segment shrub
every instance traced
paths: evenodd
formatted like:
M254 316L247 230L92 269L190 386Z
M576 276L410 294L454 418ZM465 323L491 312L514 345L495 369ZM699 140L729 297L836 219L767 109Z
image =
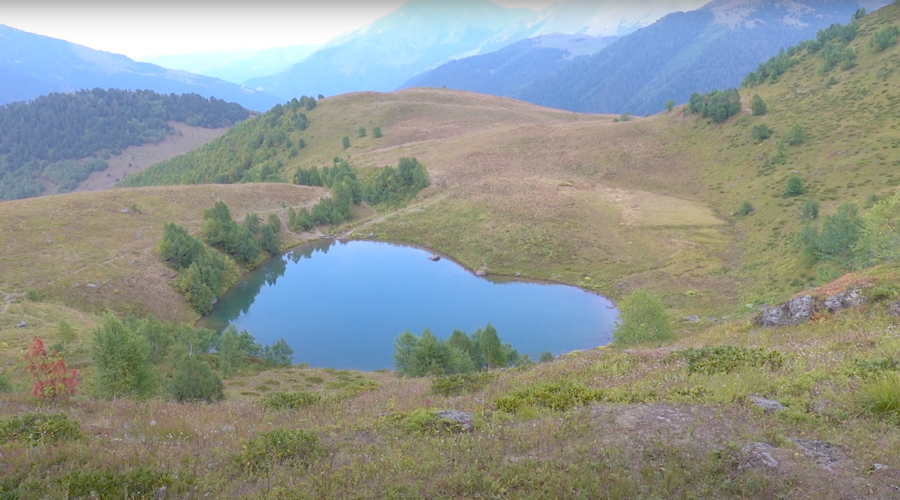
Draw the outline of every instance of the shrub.
M897 44L898 36L900 36L900 29L896 26L890 25L888 26L883 26L876 31L871 38L869 44L870 47L877 52L881 52Z
M670 325L670 319L661 300L644 290L636 290L622 300L619 305L619 319L614 327L613 334L614 341L621 346L633 345L645 342L654 342L659 343L674 340L675 336Z
M631 113L626 111L619 117L619 121L621 121L625 122L629 121L633 118L632 117Z
M751 100L751 111L754 116L759 116L767 114L767 105L763 100L758 94L754 94Z
M544 383L516 390L498 399L495 404L498 410L510 413L516 413L526 408L540 408L558 411L565 411L578 406L583 406L591 402L603 400L603 391L589 388L582 384L564 379L553 382Z
M872 417L892 422L900 422L900 373L893 372L887 374L881 378L861 388L857 396L857 403L861 412Z
M670 99L666 101L665 106L667 112L671 112L675 105L675 101L671 99Z
M145 338L138 334L124 322L111 313L107 313L102 318L101 325L92 332L91 359L95 367L93 387L101 398L111 399L125 397L145 398L152 396L156 389L156 378L153 368L150 348Z
M408 433L416 433L429 435L446 434L452 434L457 433L463 430L462 424L455 421L440 418L435 410L419 408L407 413L398 413L390 415L389 419Z
M81 437L80 424L76 421L70 420L67 415L58 413L51 414L37 413L30 413L18 416L0 419L0 443L14 441L26 443L30 445L47 444L62 441L71 441Z
M71 324L64 319L61 319L57 326L57 339L65 345L69 344L73 342L77 339L77 334L75 330L71 325Z
M273 467L285 464L298 464L304 467L310 465L315 458L323 451L317 435L312 431L306 430L277 429L260 433L256 438L249 440L243 445L242 450L236 457L237 462L251 475L267 472Z
M752 213L754 209L753 205L747 200L743 200L739 208L734 214L737 217L744 217Z
M209 365L194 356L185 356L177 363L175 374L169 386L169 394L173 400L180 402L199 402L214 403L224 399L224 386L220 377L211 369Z
M342 139L342 145L344 149L348 149L350 146L350 140L348 136L344 136Z
M785 136L784 139L786 143L793 146L798 145L803 143L805 139L805 132L802 126L798 124L791 126L788 132Z
M729 373L739 368L745 367L766 368L777 370L783 365L784 359L783 354L776 350L767 350L759 348L749 348L733 346L706 346L708 347L686 349L677 351L669 356L669 360L680 359L686 359L689 373L713 374L720 373Z
M382 137L382 134L381 127L373 127L372 132L372 137L377 139Z
M552 352L547 351L540 353L539 362L541 363L545 363L554 361L555 357L552 353Z
M26 299L33 302L36 302L40 300L40 296L38 292L34 289L30 289L26 291L25 296Z
M874 302L883 302L896 300L900 295L900 284L892 282L884 282L872 287L865 291L865 296L870 300Z
M771 137L774 130L770 128L767 124L763 123L764 124L757 125L752 128L752 137L755 142L759 143Z
M820 209L820 204L816 201L810 200L805 203L802 209L802 217L807 220L814 220L818 218Z
M33 384L32 395L43 399L58 400L75 394L78 383L77 378L78 372L67 368L63 357L57 352L48 353L42 341L35 336L24 356L28 370L32 377Z
M449 396L475 392L480 390L486 386L494 377L491 373L475 373L473 374L457 374L439 377L435 378L432 383L431 392L438 395Z
M322 398L321 394L303 391L297 392L281 392L269 394L263 397L261 401L262 405L267 409L278 410L303 409L313 406L319 402Z
M864 378L882 374L889 371L900 371L900 361L895 357L883 357L881 358L862 360L855 360L852 371L852 375Z
M788 180L787 186L784 194L786 197L790 197L799 196L805 193L805 189L802 181L799 177L795 176L791 176Z
M167 473L154 471L143 467L124 472L108 468L96 470L77 470L69 473L59 480L59 484L67 492L68 497L81 498L99 498L103 499L124 498L133 499L138 498L153 499L162 487L168 488L172 486L172 477Z
M858 214L858 207L852 203L845 203L839 206L835 215L825 217L821 233L814 232L804 236L807 245L806 252L822 260L828 260L843 265L850 265L859 259L858 243L863 233L864 223Z
M857 263L863 266L867 266L900 261L900 194L895 194L884 200L877 202L865 215L860 237L854 249Z
M365 127L361 126L358 129L358 136L359 138L363 138L367 136L367 132Z

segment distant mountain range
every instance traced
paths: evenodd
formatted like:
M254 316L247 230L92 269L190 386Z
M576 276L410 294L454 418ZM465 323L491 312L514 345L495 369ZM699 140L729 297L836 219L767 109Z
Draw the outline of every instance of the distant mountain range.
M219 78L230 82L242 84L251 78L274 74L304 60L317 50L321 45L298 45L294 46L270 48L261 50L246 49L233 51L199 52L165 56L145 57L140 60L169 68Z
M301 95L331 95L359 90L390 91L401 86L412 77L451 61L474 55L493 52L525 39L556 33L571 33L593 37L619 36L630 33L685 5L691 8L702 5L703 0L683 0L672 2L657 0L636 0L627 4L616 0L593 2L570 0L555 4L539 12L502 7L486 0L465 0L454 2L439 0L413 0L370 25L332 40L307 59L277 74L248 80L246 85L287 99ZM521 58L524 45L510 53Z
M116 88L126 90L144 89L164 93L192 93L238 103L251 110L264 111L283 101L275 96L218 79L165 68L153 64L133 61L125 56L97 50L61 40L25 32L0 24L0 104L32 99L50 92L69 92L81 89L104 88Z
M581 112L642 114L660 112L669 98L681 103L686 102L691 93L738 86L747 74L782 48L815 37L817 31L834 23L846 24L860 7L870 11L888 4L888 0L849 1L835 0L717 0L697 10L669 14L658 21L618 40L590 57L566 59L561 52L553 53L521 45L514 51L512 46L501 51L452 62L412 79L401 87L429 86L478 91L520 99L541 105Z
M501 96L507 96L513 93L524 84L553 73L580 59L600 51L618 38L614 37L595 38L589 35L565 35L559 33L528 38L514 43L496 52L452 61L437 68L414 77L399 88L403 89L415 87L442 87Z

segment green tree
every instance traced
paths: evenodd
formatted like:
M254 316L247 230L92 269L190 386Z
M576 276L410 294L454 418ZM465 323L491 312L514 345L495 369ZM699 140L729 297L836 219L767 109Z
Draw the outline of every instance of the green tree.
M278 255L280 252L280 240L278 235L271 226L267 224L268 225L263 226L260 232L260 246L263 251L272 256Z
M382 137L382 132L381 127L373 127L372 132L372 137L377 139Z
M158 253L164 262L178 271L187 267L205 250L201 241L191 236L185 228L173 223L167 223L164 227L163 237L157 248Z
M898 38L900 35L900 28L892 25L883 26L876 31L871 38L869 44L870 48L877 52L881 52L897 44Z
M618 306L619 310L619 318L613 330L614 342L620 346L628 346L647 342L660 343L671 341L676 338L671 326L670 318L661 300L643 289L638 289L621 300Z
M861 267L865 267L887 263L895 263L900 261L900 192L877 203L865 214L858 240L854 247L855 262Z
M764 124L757 125L752 128L752 135L754 142L759 143L767 139L771 136L774 131L767 124L763 123Z
M754 207L749 200L743 200L737 211L733 214L737 217L744 217L750 214L754 211Z
M504 356L503 346L495 328L489 323L484 330L478 329L473 336L477 341L483 356L483 362L486 368L490 369L508 366L508 361Z
M759 116L767 114L767 105L763 100L758 94L754 94L751 100L751 111L754 116Z
M292 366L293 354L294 354L293 350L285 339L281 338L270 346L266 346L263 351L263 356L268 365L277 367Z
M204 362L192 355L184 355L176 364L175 373L168 387L169 396L174 400L180 402L197 402L214 403L224 399L224 386L220 377Z
M281 219L274 213L269 214L267 221L267 225L270 226L275 234L280 234L282 227Z
M94 367L93 387L99 396L106 399L111 399L127 397L144 398L152 396L156 389L157 381L153 368L149 345L143 337L137 334L123 321L111 313L107 313L101 318L101 323L91 334L91 360Z
M252 213L248 213L245 217L243 226L251 233L255 236L259 235L261 227L261 223L260 219L258 215Z
M350 146L350 140L348 136L344 136L342 139L342 145L344 149L348 149Z
M834 262L843 266L850 266L854 264L854 259L859 252L858 243L863 233L865 223L859 215L857 206L852 203L843 203L838 208L834 216L825 216L821 233L809 231L801 235L801 240L807 243L806 252L820 259Z
M808 200L804 205L802 209L802 218L808 220L814 220L818 218L820 209L820 206L819 202L812 200Z
M366 137L367 133L366 128L362 126L361 125L358 129L358 136L359 138L363 138Z
M56 332L58 341L64 345L69 345L77 339L77 333L68 321L62 318L57 325L57 332Z
M784 138L785 142L790 145L797 145L802 144L805 139L805 132L802 126L798 124L791 126L788 132Z
M404 331L394 342L394 364L398 374L408 375L412 376L414 353L420 339L408 331Z
M784 193L786 197L790 197L799 196L805 193L805 189L802 181L799 177L795 176L791 176L788 181L785 193Z
M675 105L675 101L671 99L670 99L666 101L665 106L667 112L671 112Z

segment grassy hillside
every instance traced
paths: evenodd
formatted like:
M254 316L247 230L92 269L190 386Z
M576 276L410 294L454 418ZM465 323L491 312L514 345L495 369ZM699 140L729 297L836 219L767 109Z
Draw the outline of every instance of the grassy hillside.
M147 313L167 321L189 321L197 317L170 283L177 273L160 261L156 251L165 222L177 222L192 231L199 229L204 211L220 200L225 201L236 218L250 211L263 215L274 212L285 220L285 206L301 207L313 205L324 194L320 189L280 184L225 185L130 189L63 195L3 203L0 213L0 291L19 296L28 290L34 290L47 300L68 306L95 312L108 308L121 312ZM8 311L1 324L4 334L20 321L41 324L41 319L24 310L19 313ZM290 235L288 241L299 242L299 235Z

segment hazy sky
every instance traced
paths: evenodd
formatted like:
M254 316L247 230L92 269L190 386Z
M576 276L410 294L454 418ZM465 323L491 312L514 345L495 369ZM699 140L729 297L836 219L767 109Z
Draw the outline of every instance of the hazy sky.
M334 37L372 22L403 4L407 0L226 0L222 1L124 0L3 0L0 9L0 23L21 30L62 39L97 49L123 54L133 58L145 56L249 48L256 49L303 44L321 44ZM494 0L494 2L509 7L525 7L538 10L551 4L554 0Z

